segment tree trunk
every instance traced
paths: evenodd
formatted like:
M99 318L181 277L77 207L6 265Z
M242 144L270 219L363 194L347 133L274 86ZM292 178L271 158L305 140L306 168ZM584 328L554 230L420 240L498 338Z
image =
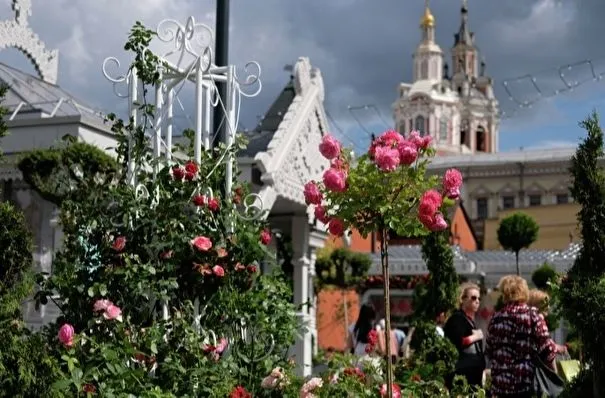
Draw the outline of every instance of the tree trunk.
M387 353L386 377L387 395L388 398L392 398L393 374L393 366L390 353L391 340L390 303L390 278L388 256L388 233L387 229L383 227L381 231L381 261L384 284L385 333L385 345Z
M520 272L519 259L519 252L517 251L515 252L516 260L516 272L518 276L520 276Z

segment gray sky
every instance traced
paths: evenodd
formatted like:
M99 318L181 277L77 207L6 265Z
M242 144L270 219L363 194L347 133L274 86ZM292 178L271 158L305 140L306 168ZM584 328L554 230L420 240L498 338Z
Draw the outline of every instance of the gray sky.
M326 89L326 107L347 135L357 142L364 142L365 136L347 110L348 105L375 104L388 123L392 122L390 107L395 98L397 83L411 79L411 55L420 38L419 23L424 4L422 0L232 0L231 61L242 67L249 60L259 61L263 69L263 91L257 98L244 101L241 120L245 127L252 128L289 78L283 67L294 62L300 56L309 56L313 65L321 69ZM506 98L500 84L505 79L545 70L534 75L545 93L563 87L553 68L588 58L593 59L598 70L605 73L605 48L598 44L605 35L605 0L469 0L470 25L487 66L487 72L496 79L497 92L504 111L513 112L517 107ZM60 50L60 71L59 84L87 102L110 111L124 109L123 101L113 97L111 85L101 76L101 65L104 58L113 55L128 61L122 48L130 28L137 19L153 29L162 18L170 17L184 21L190 15L213 26L214 0L156 0L134 1L106 0L84 1L60 0L32 0L33 12L30 22L48 46ZM503 122L501 144L505 149L520 146L556 146L576 141L581 132L576 129L577 121L593 108L605 108L603 97L605 86L601 83L587 83L570 94L541 101L530 110L518 112L514 118ZM448 55L460 20L460 0L432 0L431 7L436 18L437 42ZM356 113L366 127L373 130L385 127L374 111ZM2 50L0 61L32 69L15 50ZM515 84L515 96L524 100L533 95L529 81L525 80ZM586 63L567 72L573 79L582 80L590 75ZM10 0L1 0L0 16L11 18Z

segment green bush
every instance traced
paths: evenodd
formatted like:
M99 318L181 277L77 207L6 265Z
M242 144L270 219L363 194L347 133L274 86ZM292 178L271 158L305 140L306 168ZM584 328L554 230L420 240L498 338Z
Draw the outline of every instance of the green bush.
M557 282L558 274L554 268L548 263L544 263L543 265L536 269L533 273L531 278L534 285L539 289L545 291L550 291L550 283Z

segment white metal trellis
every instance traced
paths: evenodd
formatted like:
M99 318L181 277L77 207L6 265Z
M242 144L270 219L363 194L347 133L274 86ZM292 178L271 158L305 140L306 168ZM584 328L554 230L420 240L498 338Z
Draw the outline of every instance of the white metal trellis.
M153 125L144 127L152 139L152 149L155 158L165 157L166 161L171 162L175 134L174 127L174 109L175 101L183 108L179 95L186 82L195 84L194 141L194 161L201 163L202 150L210 150L215 135L211 132L211 115L214 107L221 107L225 115L226 130L225 143L227 149L213 170L224 160L226 167L225 193L231 192L234 162L237 160L227 154L234 144L242 97L254 97L259 93L262 87L260 80L260 65L256 62L248 62L244 69L246 75L244 80L239 80L234 65L218 66L213 63L212 48L214 37L212 29L203 23L196 23L194 17L189 17L185 25L173 19L166 19L159 23L156 32L159 41L174 47L159 57L161 67L160 80L156 87L155 94L156 119ZM130 67L127 73L114 77L109 73L109 65L120 68L120 63L116 57L108 57L103 64L103 75L114 84L114 91L117 96L129 99L129 116L137 123L142 123L138 108L142 94L140 90L141 84L134 67ZM138 166L131 161L128 167L128 181L135 186L135 171ZM225 83L227 88L225 99L220 97L216 86L217 82ZM252 206L249 201L245 202L259 214L263 204L255 203L260 199L256 197ZM121 83L128 86L128 94L120 94L118 87ZM252 92L245 92L242 87L256 87Z

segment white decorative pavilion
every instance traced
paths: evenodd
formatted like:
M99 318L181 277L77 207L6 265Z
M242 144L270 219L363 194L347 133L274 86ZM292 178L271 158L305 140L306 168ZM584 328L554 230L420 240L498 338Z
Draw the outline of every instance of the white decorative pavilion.
M324 90L321 74L306 58L299 58L294 66L291 79L254 132L249 133L250 146L237 160L244 180L250 183L260 199L271 226L292 237L294 260L294 299L301 309L299 315L307 328L292 350L301 374L308 375L312 369L312 356L316 348L315 310L312 279L314 275L315 250L323 246L327 236L322 225L316 225L307 210L302 192L304 183L310 179L318 179L327 162L318 152L318 144L328 128L323 106ZM35 238L34 260L37 271L52 272L53 253L60 248L62 235L56 221L57 211L55 206L39 197L24 181L15 164L19 154L38 148L47 148L58 143L63 136L70 135L104 149L115 146L115 141L103 114L95 111L56 85L58 66L58 51L47 51L44 44L28 26L26 16L31 15L30 0L13 0L14 20L1 22L3 27L0 31L0 48L10 47L18 49L31 60L39 76L33 76L0 63L0 80L11 86L3 104L10 112L7 122L10 134L1 143L8 162L0 167L0 182L4 200L15 201L24 211ZM56 309L50 304L37 310L31 302L25 307L26 319L34 329L57 316ZM165 118L167 126L156 126L153 140L154 150L159 155L161 144L167 146L167 132L172 114ZM206 138L199 144L208 148L207 132L203 128L210 125L206 118L209 107L198 109L195 130ZM166 108L172 98L172 87L160 94ZM207 73L210 69L202 67L206 54L198 56L200 73ZM209 104L204 91L199 90L198 105L205 100ZM131 79L130 94L136 96L136 86ZM223 68L227 74L235 68L231 66ZM234 126L232 115L228 115L228 123Z

